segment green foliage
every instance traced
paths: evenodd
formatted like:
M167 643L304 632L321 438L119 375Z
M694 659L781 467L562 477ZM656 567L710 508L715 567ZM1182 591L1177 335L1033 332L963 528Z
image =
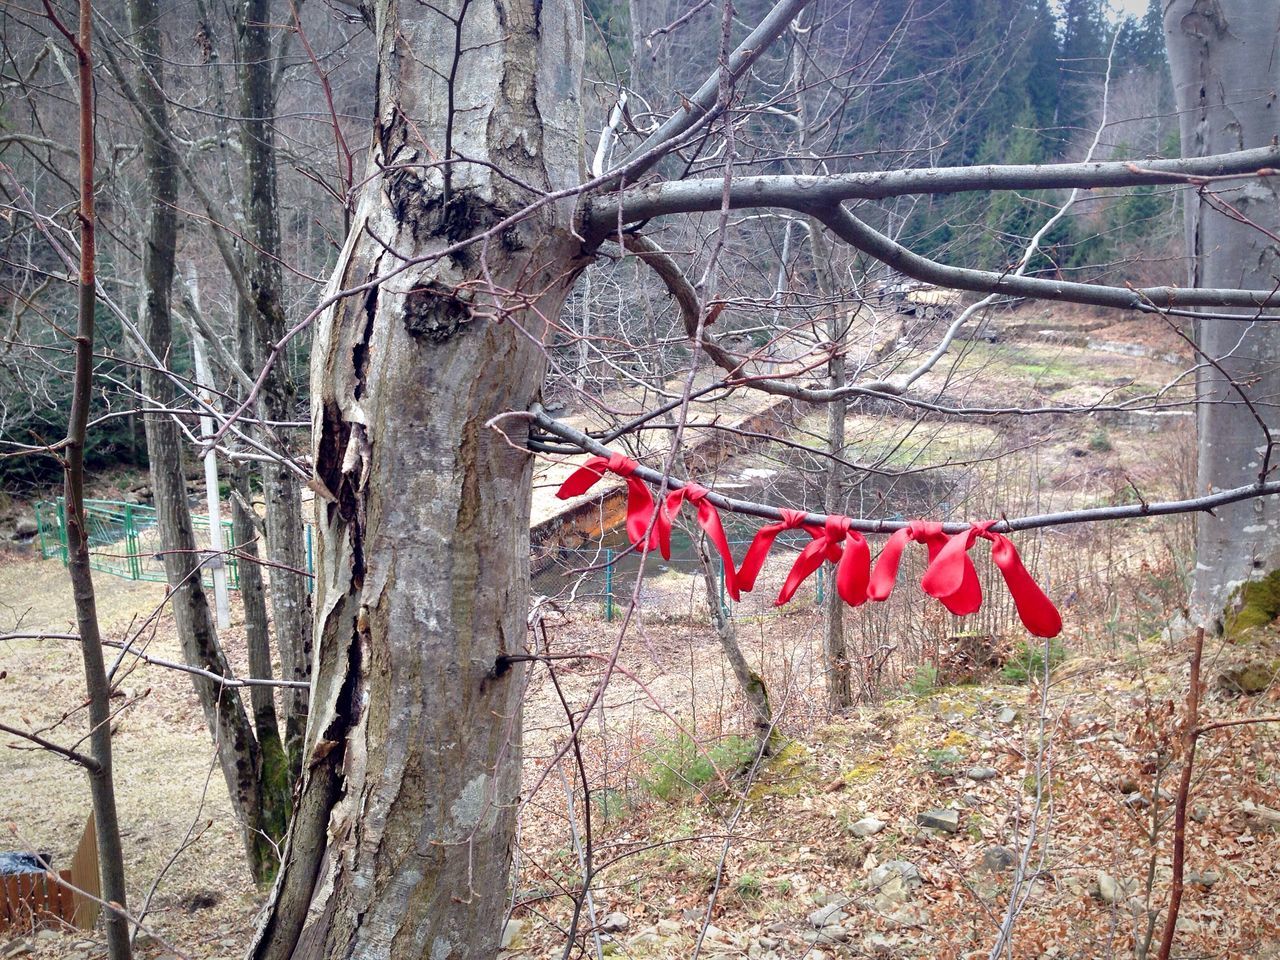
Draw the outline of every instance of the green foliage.
M1019 641L1014 654L1002 669L1002 677L1009 683L1023 683L1044 677L1045 669L1045 644L1038 641L1031 643ZM1048 640L1048 667L1050 672L1067 658L1067 651L1059 639Z
M7 439L31 445L54 443L64 438L71 404L73 360L62 334L49 323L24 333L36 346L43 363L16 365L9 363L0 378L0 407L4 412L4 432ZM95 313L95 353L102 357L95 365L88 440L85 453L86 469L92 472L119 465L146 465L145 441L140 416L103 416L136 406L137 402L125 387L137 384L137 372L115 356L128 356L120 321L101 303ZM12 490L46 487L62 481L61 465L53 456L31 455L0 459L0 485ZM40 306L65 329L74 329L74 301L69 295L54 303L52 294Z
M939 775L948 775L959 764L963 761L964 757L957 749L949 748L932 748L926 751L926 756L929 770L933 773Z
M620 790L613 788L606 788L593 792L592 797L595 804L597 813L604 822L621 817L625 812L627 806L625 794Z
M734 890L739 899L746 900L758 900L762 898L764 893L764 883L761 875L750 873L744 873L734 880Z
M929 696L934 690L937 684L937 671L934 666L923 664L916 667L908 684L908 688L911 694L917 698L923 698Z
M752 764L759 753L756 741L739 736L728 736L701 748L685 733L676 737L658 742L647 754L647 772L638 778L642 789L661 800L670 801L684 794L698 789L721 777L729 778Z
M1107 431L1103 428L1099 427L1091 435L1088 441L1088 449L1094 452L1103 453L1112 451L1113 447L1110 441Z

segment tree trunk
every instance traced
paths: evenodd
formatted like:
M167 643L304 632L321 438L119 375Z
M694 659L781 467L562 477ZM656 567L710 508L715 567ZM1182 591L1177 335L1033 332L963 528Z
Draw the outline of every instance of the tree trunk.
M177 230L177 169L167 132L169 122L164 90L157 0L131 0L130 13L143 66L139 76L139 96L152 121L142 125L141 142L151 191L144 256L145 301L141 326L148 345L156 356L168 361L172 353L171 293L174 279ZM202 580L201 557L197 550L187 496L183 450L180 431L168 413L146 413L145 426L152 487L163 558L178 638L187 663L223 676L231 673L216 634ZM237 689L191 675L215 744L232 803L239 820L252 874L259 883L273 875L276 858L273 845L264 833L260 787L261 763L256 739ZM142 372L143 388L155 408L172 407L175 391L166 371L145 365Z
M239 305L252 317L255 338L264 348L281 340L288 328L284 306L274 134L275 90L272 37L280 29L273 23L271 0L241 0L236 9L236 25L240 46L240 131L245 163L244 215L248 242L242 247L246 278L252 302ZM308 682L311 670L311 619L307 583L301 489L297 475L284 464L271 463L262 469L266 511L266 552L274 565L269 577L275 631L284 679ZM272 366L264 382L259 407L265 420L286 421L297 418L297 392L284 357ZM284 738L292 780L300 773L309 692L304 688L287 688L283 694ZM290 452L287 439L275 444L283 456ZM287 438L288 430L280 427L278 436Z
M243 609L249 672L253 678L270 679L273 675L272 655L263 578L259 560L257 518L249 509L252 499L250 479L253 470L241 464L235 468L232 483L237 495L232 505L232 528L233 540L238 553L239 589ZM281 738L273 688L256 685L250 689L250 701L261 759L261 777L267 833L275 840L283 839L290 810L293 781Z
M827 321L827 336L831 353L828 363L828 387L834 391L844 387L846 379L844 351L849 320L843 314L844 307L832 268L832 251L820 224L811 217L809 233L815 273L825 308L830 311ZM845 604L836 589L833 575L824 596L824 652L828 689L828 704L833 713L852 707L853 700L845 626ZM827 452L829 456L825 472L825 500L828 511L841 513L844 500L844 468L838 459L844 455L847 401L842 398L830 402L827 407Z
M491 958L496 952L507 884L520 775L521 671L499 658L525 649L531 469L522 420L501 421L509 440L486 424L497 414L525 410L539 395L545 369L543 317L558 317L583 247L571 230L572 203L549 204L484 241L443 257L432 254L493 226L534 199L525 185L554 190L576 184L580 173L581 6L573 0L441 1L431 5L375 0L372 7L380 68L370 169L385 171L365 185L332 285L334 291L385 279L326 310L315 331L312 364L313 450L319 498L315 619L316 664L303 777L280 878L251 953L253 957ZM436 163L460 155L479 162Z
M130 960L132 953L128 921L124 863L113 779L110 682L106 672L91 567L84 503L84 458L93 382L96 291L94 144L95 105L93 92L92 11L90 0L80 0L78 37L74 41L78 62L80 266L78 284L77 335L74 342L75 368L65 456L65 498L67 522L68 567L86 681L89 753L94 763L88 772L99 862L101 891L106 902L118 908L105 910L104 923L110 960Z
M751 669L739 643L733 622L721 603L716 569L720 560L718 555L713 558L707 546L706 538L699 532L692 535L697 548L709 612L725 657L729 662L748 705L755 735L767 751L773 731L771 709L766 686L762 677Z
M1277 15L1274 0L1169 0L1165 12L1165 30L1179 113L1183 157L1268 145L1280 134L1280 56L1277 52ZM1273 400L1280 391L1280 331L1272 324L1246 325L1238 321L1202 319L1196 323L1198 345L1221 369L1201 363L1198 376L1198 493L1251 483L1275 460L1266 461L1268 442L1254 411L1274 430L1280 423ZM1196 620L1221 628L1223 608L1239 584L1268 573L1280 563L1280 503L1262 497L1199 514L1192 608ZM1214 211L1201 193L1185 192L1185 214L1191 285L1199 287L1231 286L1271 290L1280 269L1278 245L1259 229ZM1212 185L1212 194L1273 234L1280 232L1280 184L1274 176ZM1241 390L1255 406L1241 403Z

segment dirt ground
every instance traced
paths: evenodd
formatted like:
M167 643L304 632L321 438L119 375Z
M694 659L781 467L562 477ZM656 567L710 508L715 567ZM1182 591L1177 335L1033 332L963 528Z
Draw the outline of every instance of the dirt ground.
M257 896L241 863L241 841L201 711L184 675L136 664L121 667L123 696L115 700L114 773L132 910L151 897L147 924L193 957L232 957L244 951ZM5 830L0 849L35 849L54 853L54 867L68 866L91 810L86 777L70 763L7 738L0 750L0 808ZM49 639L0 641L0 711L9 722L15 721L62 743L73 743L84 732L83 671L76 643ZM74 632L69 581L61 563L7 555L0 564L0 633ZM103 574L96 576L98 607L106 638L120 640L133 635L162 605L166 588L160 583L136 583ZM180 660L170 616L163 612L143 634L149 654ZM98 942L70 935L33 941L38 954L53 956L97 955ZM226 640L233 656L242 651L234 625ZM167 952L158 941L145 952ZM107 650L109 668L116 651Z

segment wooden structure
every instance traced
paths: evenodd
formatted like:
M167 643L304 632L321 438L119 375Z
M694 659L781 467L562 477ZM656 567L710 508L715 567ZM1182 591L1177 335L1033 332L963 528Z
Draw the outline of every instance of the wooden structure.
M85 930L92 929L100 912L99 867L94 819L91 813L69 869L56 872L56 881L50 873L25 873L0 875L0 933L11 930L22 932L45 928L72 927Z

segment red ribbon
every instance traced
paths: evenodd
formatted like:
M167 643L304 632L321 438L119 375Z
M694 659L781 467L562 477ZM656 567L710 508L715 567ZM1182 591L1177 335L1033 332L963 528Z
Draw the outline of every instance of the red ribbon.
M799 529L805 527L806 512L781 508L782 520L762 527L758 530L750 545L737 574L737 585L742 592L749 592L754 589L755 582L778 534L789 529Z
M917 542L927 545L930 567L949 540L938 522L913 521L891 535L880 554L870 577L868 593L871 600L884 601L889 597L895 585L903 550L908 542ZM971 605L974 592L980 605L981 592L976 573L967 555L963 555L961 575L962 588L940 598L951 612L962 615L976 611L978 605Z
M775 603L777 607L789 602L801 584L826 561L837 563L836 586L838 595L851 606L858 606L866 601L870 567L870 551L866 540L856 531L850 529L851 522L848 518L830 515L822 529L807 524L802 526L813 538L797 558Z
M716 508L706 499L710 491L696 482L687 482L685 486L668 494L655 524L654 537L664 559L670 560L670 537L673 522L684 502L688 501L696 506L698 524L703 529L718 551L723 561L725 588L734 601L740 600L740 592L736 580L735 564Z
M1015 546L1006 535L990 531L996 520L972 524L970 529L952 536L932 560L921 584L926 593L942 600L954 612L960 612L951 605L972 606L971 612L976 611L981 601L980 587L968 581L968 572L974 568L967 552L980 537L992 542L992 557L1008 588L1023 623L1033 635L1046 638L1057 636L1063 627L1060 613L1026 570Z
M608 472L616 474L625 481L628 492L626 527L629 540L634 545L640 546L645 540L653 520L654 502L648 487L634 473L638 466L636 462L618 453L613 453L608 457L592 456L563 482L556 495L560 499L568 499L585 493ZM651 549L651 542L642 549Z

